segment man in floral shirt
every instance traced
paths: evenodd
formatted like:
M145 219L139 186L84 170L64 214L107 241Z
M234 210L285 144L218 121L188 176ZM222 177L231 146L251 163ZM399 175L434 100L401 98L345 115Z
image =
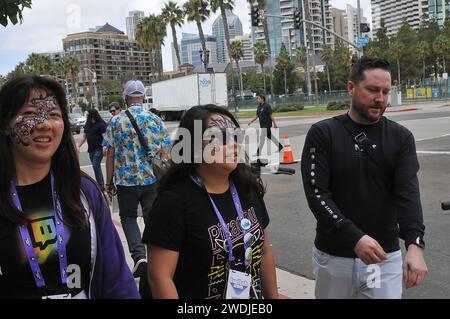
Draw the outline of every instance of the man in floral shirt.
M107 148L106 166L107 188L110 193L117 187L117 192L121 222L128 244L129 250L134 261L133 277L140 277L145 275L147 266L146 259L146 250L144 245L141 241L141 234L137 222L137 209L140 202L145 222L156 195L156 178L149 163L148 159L129 118L125 112L121 112L111 120L104 137L103 146ZM159 152L163 154L168 154L168 149L171 144L169 133L163 121L157 116L143 108L143 101L145 94L145 88L141 81L131 80L125 84L123 94L127 108L133 116L145 139L152 154Z

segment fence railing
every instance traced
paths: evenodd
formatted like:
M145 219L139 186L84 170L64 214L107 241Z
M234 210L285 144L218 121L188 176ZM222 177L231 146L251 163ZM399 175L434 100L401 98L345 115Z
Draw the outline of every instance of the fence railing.
M285 96L278 96L274 97L274 101L270 101L268 96L266 100L274 106L282 104L300 104L306 106L321 105L325 105L332 101L336 101L337 102L342 101L349 100L349 96L347 91L332 91L334 92L320 93L317 97L314 95L309 96L304 94ZM237 97L236 102L231 97L228 102L229 109L234 109L236 104L240 109L246 109L255 108L257 104L257 97L253 97L251 98L247 97L243 100L239 100Z

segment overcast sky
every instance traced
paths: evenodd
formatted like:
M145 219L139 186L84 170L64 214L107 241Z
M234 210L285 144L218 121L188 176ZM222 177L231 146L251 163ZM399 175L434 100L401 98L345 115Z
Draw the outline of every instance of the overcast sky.
M108 23L125 32L125 18L130 10L143 10L147 16L150 13L158 14L167 0L75 0L34 0L32 9L25 9L23 14L24 18L23 24L14 26L9 24L7 28L0 26L0 74L6 74L14 68L16 64L25 60L30 53L35 52L39 53L57 51L62 51L62 39L68 34L86 31L90 28ZM240 18L243 25L244 33L250 33L250 22L247 0L235 0L235 12ZM163 51L163 62L165 70L172 70L172 57L170 47L172 36L169 28ZM356 7L357 0L331 0L331 5L344 10L348 3ZM178 29L177 33L181 39L181 32L188 32L197 33L197 28L195 24L191 23L183 25L182 29ZM220 13L216 13L204 24L204 31L208 34L212 34L212 23ZM370 0L361 0L361 6L364 10L364 15L370 17ZM181 4L186 0L174 0Z

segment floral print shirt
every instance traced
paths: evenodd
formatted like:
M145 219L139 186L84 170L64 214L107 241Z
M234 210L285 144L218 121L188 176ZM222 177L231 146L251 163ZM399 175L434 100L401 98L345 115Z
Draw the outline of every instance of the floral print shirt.
M144 186L154 184L157 180L152 171L152 169L144 150L139 141L138 136L134 129L130 120L124 111L112 118L111 122L106 131L102 146L114 148L114 179L116 185L125 186ZM152 113L145 110L141 104L132 104L128 109L133 116L145 139L152 154L156 154L160 149L171 146L170 135L164 123L159 117Z

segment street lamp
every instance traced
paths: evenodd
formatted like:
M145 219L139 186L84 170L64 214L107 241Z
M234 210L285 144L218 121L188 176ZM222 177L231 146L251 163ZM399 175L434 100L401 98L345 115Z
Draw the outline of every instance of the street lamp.
M200 59L202 63L203 63L205 68L205 72L209 71L208 70L209 58L210 52L207 48L205 51L201 50L199 50Z
M93 75L93 79L92 81L94 88L94 100L95 106L98 110L99 108L99 103L97 90L96 81L97 83L96 72L86 67L83 68L87 70Z

